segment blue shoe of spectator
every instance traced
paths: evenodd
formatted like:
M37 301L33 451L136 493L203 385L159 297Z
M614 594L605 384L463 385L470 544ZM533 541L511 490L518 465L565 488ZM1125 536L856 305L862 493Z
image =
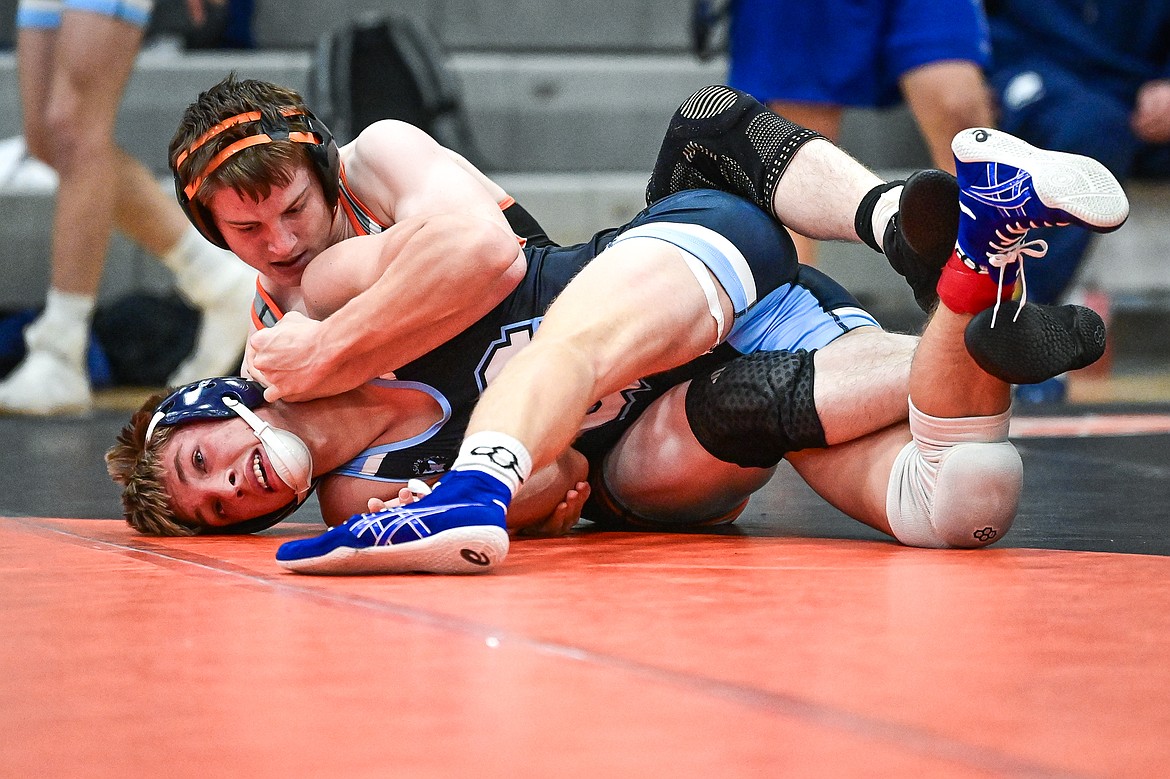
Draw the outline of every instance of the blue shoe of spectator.
M279 547L275 558L282 567L299 573L322 574L389 574L415 572L447 574L479 573L489 571L505 559L510 544L504 517L511 497L506 486L497 479L477 471L453 471L444 476L431 494L410 505L355 516L315 538L288 542Z
M1076 225L1099 233L1117 230L1129 216L1129 202L1116 178L1100 163L1088 157L1039 149L1007 133L988 128L972 128L958 133L952 141L959 185L960 218L957 245L960 258L967 266L1008 287L1016 281L1023 256L1043 257L1048 251L1044 240L1026 241L1029 228Z

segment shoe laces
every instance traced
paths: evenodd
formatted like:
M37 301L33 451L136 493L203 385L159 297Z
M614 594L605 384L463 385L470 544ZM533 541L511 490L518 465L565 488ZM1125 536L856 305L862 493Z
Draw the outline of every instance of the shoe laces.
M1024 257L1043 258L1048 252L1048 243L1042 239L1026 240L1029 228L1021 224L1010 224L1001 229L996 229L997 241L990 246L998 251L988 254L989 265L1000 270L996 299L990 327L994 328L1003 297L1003 269L1014 263L1018 263L1018 275L1021 285L1020 302L1012 321L1016 321L1027 299L1026 278L1024 271ZM1032 227L1039 226L1031 222Z

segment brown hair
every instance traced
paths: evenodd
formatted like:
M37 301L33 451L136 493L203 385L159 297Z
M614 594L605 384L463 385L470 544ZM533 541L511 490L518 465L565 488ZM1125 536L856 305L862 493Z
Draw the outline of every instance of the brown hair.
M125 519L130 526L144 534L164 536L190 536L200 532L200 525L176 517L170 503L170 498L163 486L163 470L161 452L174 428L160 426L155 429L149 443L145 442L147 428L156 408L165 396L160 394L148 399L118 434L116 444L108 450L105 457L108 471L113 480L123 486L122 501Z
M237 80L234 72L203 93L186 109L169 147L169 162L185 186L201 174L215 155L238 140L256 134L254 122L243 122L222 131L179 160L206 133L223 121L249 112L260 111L265 118L276 123L285 122L295 129L310 129L302 116L281 117L281 109L307 110L303 98L296 92L269 82L253 79ZM201 199L220 188L229 187L241 195L257 200L268 197L273 187L287 186L299 167L312 164L304 145L290 141L275 141L251 147L233 155L206 177L191 199Z

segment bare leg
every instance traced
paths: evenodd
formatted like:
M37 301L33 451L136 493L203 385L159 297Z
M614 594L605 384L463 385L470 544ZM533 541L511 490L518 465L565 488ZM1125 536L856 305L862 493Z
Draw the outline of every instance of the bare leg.
M991 127L994 119L990 93L979 67L970 61L949 60L926 64L905 73L900 82L901 89L930 151L934 166L955 174L955 164L951 149L951 141L961 130L973 127Z
M142 38L142 30L131 24L94 13L65 11L57 38L55 66L46 109L46 124L51 136L49 143L50 161L60 177L54 228L51 281L54 288L76 294L93 295L97 292L113 222L116 199L118 153L113 136L118 107Z
M853 219L859 203L870 190L884 183L882 179L866 168L837 146L824 140L815 139L806 143L797 151L776 188L773 198L773 212L777 219L797 233L819 240L839 240L858 241Z
M835 144L839 142L843 109L838 106L820 104L777 101L768 104L768 107L776 113L799 125L818 132ZM805 235L799 233L794 230L790 230L794 242L801 262L814 266L817 264L818 250L816 242ZM792 164L799 166L799 152Z
M112 139L118 106L141 41L142 31L134 25L92 12L66 10L57 30L22 28L18 34L18 54L26 138L31 152L49 163L58 173L59 181L53 225L50 282L44 313L26 329L27 358L0 385L0 411L33 414L49 414L87 410L92 402L88 374L84 364L89 325L100 281L117 201L117 150Z
M604 488L609 494L609 503L643 521L658 524L684 524L734 518L728 514L741 505L770 478L776 468L745 468L712 456L696 439L684 406L688 383L673 389L657 401L633 424L604 462ZM874 328L861 328L838 338L815 353L814 402L828 443L835 444L863 437L906 420L909 373L917 337L886 333ZM832 446L811 452L843 451L842 447ZM826 470L827 488L832 489L839 480L830 479ZM854 495L855 488L840 491Z
M120 149L116 149L115 224L128 238L154 256L162 257L173 249L190 226L175 200L174 195L163 190L150 172L141 162Z
M913 336L889 333L873 328L862 328L843 335L815 353L814 360L816 372L814 399L828 445L832 445L861 437L905 419L907 412L907 391L912 362L919 339Z
M940 307L925 331L911 367L911 401L915 404L916 435L911 439L911 428L904 423L835 447L793 453L787 457L805 481L834 506L855 519L911 544L930 546L979 546L997 539L1010 527L1019 493L1018 456L1006 441L1006 413L1010 406L1010 386L986 374L973 363L963 344L964 329L972 317ZM971 532L988 534L971 538Z
M633 239L610 247L582 270L550 308L533 342L512 359L484 392L468 424L467 437L482 431L502 432L522 442L531 454L533 470L550 463L573 439L594 400L620 390L634 380L687 362L712 348L723 335L716 328L704 294L676 248L657 239ZM715 284L724 313L725 328L729 328L733 318L729 297ZM656 305L653 301L672 301L670 306Z
M824 449L809 449L791 453L786 458L805 482L826 501L847 515L882 532L893 535L887 516L886 505L888 487L895 458L911 439L909 426L904 422L863 437Z
M693 435L686 417L685 402L688 383L673 388L650 407L626 433L604 461L602 489L609 494L608 503L629 519L649 524L684 526L721 518L727 522L735 516L728 516L771 478L776 468L744 468L719 459L708 453Z
M940 306L921 338L910 375L910 393L912 401L919 410L934 417L958 417L991 416L1005 412L1011 405L1010 385L989 375L977 366L964 345L964 330L973 316L953 312L945 306Z
M865 194L883 181L825 138L818 138L816 129L770 111L751 96L725 86L706 86L684 101L671 120L647 188L647 201L652 203L682 189L707 188L724 190L753 201L798 234L821 240L858 240L853 221L858 206ZM833 107L805 105L794 108L810 124L824 125L835 136Z

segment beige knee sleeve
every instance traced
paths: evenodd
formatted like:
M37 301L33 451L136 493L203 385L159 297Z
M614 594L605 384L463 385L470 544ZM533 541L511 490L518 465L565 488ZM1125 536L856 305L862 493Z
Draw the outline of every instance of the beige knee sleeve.
M905 446L895 460L887 491L887 517L895 538L909 546L937 548L985 546L1003 537L1014 520L1022 487L1022 462L1014 447L1007 439L1010 411L996 416L947 419L930 417L910 403L910 426L914 440Z

